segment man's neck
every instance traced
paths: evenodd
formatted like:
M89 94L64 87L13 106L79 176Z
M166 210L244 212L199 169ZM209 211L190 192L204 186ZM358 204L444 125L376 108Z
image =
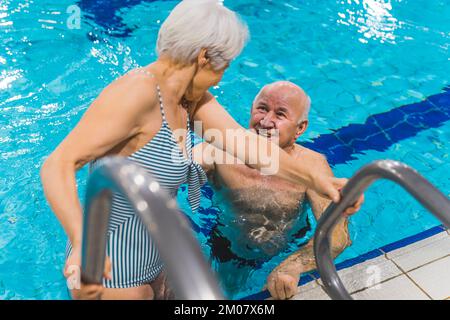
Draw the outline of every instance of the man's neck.
M291 144L282 148L285 152L292 156L294 154L295 148L295 143L293 144Z

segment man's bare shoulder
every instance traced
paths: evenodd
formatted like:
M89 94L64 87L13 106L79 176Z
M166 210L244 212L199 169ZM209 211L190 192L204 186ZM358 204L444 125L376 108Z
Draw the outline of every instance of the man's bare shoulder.
M295 152L294 156L297 160L298 159L300 158L314 161L319 160L326 161L326 157L322 154L313 150L307 148L298 144L295 144Z
M329 170L329 165L327 160L325 156L324 155L313 150L307 148L297 144L295 146L295 152L293 156L297 159L307 162L309 166L314 168L317 169L322 169Z

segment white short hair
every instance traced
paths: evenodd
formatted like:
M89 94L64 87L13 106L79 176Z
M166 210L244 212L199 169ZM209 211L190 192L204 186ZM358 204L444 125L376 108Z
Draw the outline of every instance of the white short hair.
M299 124L304 121L308 120L309 113L311 106L311 100L310 96L305 93L306 95L306 102L305 106L304 111L300 120L299 119Z
M171 12L160 28L157 43L157 49L158 56L167 55L177 62L186 63L191 63L195 61L201 49L205 48L210 62L214 69L218 70L223 68L232 60L239 55L248 39L249 36L247 27L240 19L236 13L223 6L222 1L218 0L182 0Z

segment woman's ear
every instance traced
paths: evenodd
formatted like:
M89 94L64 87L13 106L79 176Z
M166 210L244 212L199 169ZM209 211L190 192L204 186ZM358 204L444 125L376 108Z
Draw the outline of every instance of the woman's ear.
M198 57L198 61L197 61L199 66L202 67L206 66L209 61L209 59L207 55L207 51L206 48L202 48L199 53Z

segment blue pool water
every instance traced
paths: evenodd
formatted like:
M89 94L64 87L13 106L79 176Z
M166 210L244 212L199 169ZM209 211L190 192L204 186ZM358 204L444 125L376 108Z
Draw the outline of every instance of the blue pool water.
M212 90L219 100L242 125L247 125L251 101L261 87L271 81L287 79L301 85L312 98L309 129L299 142L326 154L337 176L350 176L360 167L374 160L387 158L402 161L415 168L448 196L449 192L450 91L448 86L450 30L450 7L447 1L406 0L290 1L225 0L226 5L240 13L249 26L252 38L240 57L231 65L220 85ZM124 0L120 1L41 1L5 0L0 3L0 260L0 299L66 299L65 282L61 272L66 238L61 227L45 201L39 179L39 168L47 156L75 125L100 90L116 77L134 67L147 64L155 59L154 45L159 27L177 1ZM405 192L390 182L377 182L366 194L366 203L361 212L351 218L349 226L353 243L338 259L342 261L439 224ZM204 188L201 212L191 218L205 253L209 254L208 237L222 209L209 188ZM290 251L286 251L254 270L234 299L260 291L268 274ZM70 29L66 22L70 15L66 10L75 3L82 9L80 29ZM87 173L86 167L77 173L80 199L83 203ZM178 196L185 210L185 193ZM293 252L301 241L296 241L289 248Z

